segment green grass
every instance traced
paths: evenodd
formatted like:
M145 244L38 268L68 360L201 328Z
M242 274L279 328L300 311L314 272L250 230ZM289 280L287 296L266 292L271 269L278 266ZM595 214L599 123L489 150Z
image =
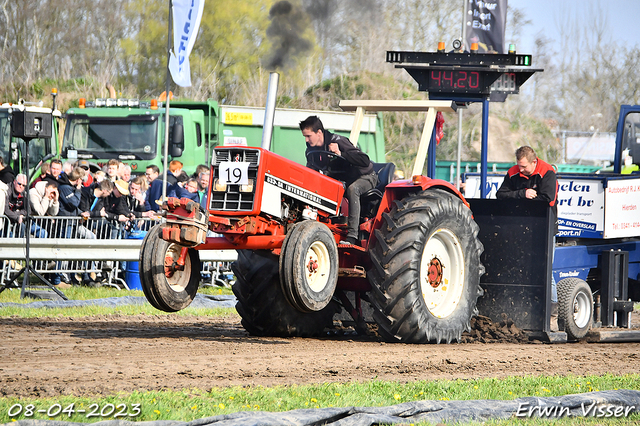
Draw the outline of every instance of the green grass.
M504 379L442 380L406 383L373 381L347 384L330 383L300 386L254 387L238 387L165 391L122 393L111 396L81 397L65 396L41 399L25 398L0 398L0 422L28 419L55 420L90 422L114 419L114 415L89 418L84 414L48 416L44 413L35 413L27 417L24 412L26 406L32 404L38 409L50 410L54 413L73 404L75 409L88 409L93 403L108 413L111 403L115 406L123 404L123 412L132 414L135 404L139 404L140 414L134 417L119 417L119 419L142 421L169 420L190 421L196 419L244 411L262 411L279 412L297 409L360 406L386 406L418 400L434 400L438 401L487 399L510 400L527 396L548 397L602 390L627 389L640 389L640 374L620 376L512 377ZM603 419L586 418L566 419L560 424L595 424ZM640 415L634 414L628 418L619 420L621 425L625 422L640 422ZM532 418L525 424L548 424ZM490 422L496 424L514 424L510 421ZM18 415L19 407L16 403L23 407L22 412Z
M115 314L128 315L146 314L153 315L170 315L156 309L146 302L142 305L124 305L115 307L95 306L60 308L30 308L19 306L0 307L0 317L14 316L26 318L43 317L78 317ZM93 288L81 286L76 286L62 291L69 300L87 300L114 297L130 296L145 297L142 291L119 290L112 287ZM225 316L236 315L235 308L225 308L203 309L187 308L171 315L191 316L195 315L204 316ZM27 304L37 300L28 298L20 299L20 289L11 289L0 292L0 303L10 303ZM199 293L210 294L232 294L230 289L207 286L199 289Z

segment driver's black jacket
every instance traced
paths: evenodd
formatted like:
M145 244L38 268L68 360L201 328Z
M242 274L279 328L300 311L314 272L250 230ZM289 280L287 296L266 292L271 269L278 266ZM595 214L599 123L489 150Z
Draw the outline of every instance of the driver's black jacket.
M331 143L337 143L342 156L347 160L349 164L356 167L350 167L346 171L346 177L343 179L348 186L361 176L373 173L373 166L367 154L362 151L351 143L348 138L324 130L324 145L321 147L312 147L307 144L306 154L312 151L329 151L328 146ZM315 170L319 170L317 166L308 161L306 166Z

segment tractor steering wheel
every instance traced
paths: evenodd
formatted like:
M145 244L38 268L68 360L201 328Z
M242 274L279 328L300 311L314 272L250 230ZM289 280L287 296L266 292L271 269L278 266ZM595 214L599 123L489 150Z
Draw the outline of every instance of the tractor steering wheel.
M346 176L351 166L345 158L332 152L318 150L316 151L311 151L306 154L307 160L309 164L316 168L324 174L336 179L341 180Z

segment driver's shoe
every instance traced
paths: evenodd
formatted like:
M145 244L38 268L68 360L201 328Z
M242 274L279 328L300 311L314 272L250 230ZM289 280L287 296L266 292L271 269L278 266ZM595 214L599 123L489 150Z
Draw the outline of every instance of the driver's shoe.
M340 241L340 244L357 245L359 245L357 239L354 237L350 236L345 239Z

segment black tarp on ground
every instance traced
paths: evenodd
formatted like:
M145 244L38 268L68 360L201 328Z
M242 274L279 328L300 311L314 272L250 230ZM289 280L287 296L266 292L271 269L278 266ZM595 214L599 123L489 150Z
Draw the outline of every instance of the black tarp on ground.
M146 297L126 296L121 297L111 297L98 299L82 300L50 300L36 301L24 304L16 303L0 303L0 308L7 307L42 308L59 308L89 306L110 306L112 307L124 305L140 305L148 303ZM207 295L198 293L189 307L194 308L234 308L237 301L234 295Z
M228 425L241 426L257 425L262 426L275 426L292 425L371 426L369 425L427 422L480 422L492 419L527 418L547 418L551 420L562 417L625 418L633 414L640 414L640 391L632 390L617 390L568 395L557 397L526 397L508 401L492 400L446 401L433 401L429 400L410 402L384 407L355 407L312 409L303 409L277 413L256 411L242 412L199 419L189 422L165 421L145 422L105 421L93 424L108 426L202 426L207 425L224 426ZM29 420L20 420L10 425L23 426L66 426L83 424L60 421Z

